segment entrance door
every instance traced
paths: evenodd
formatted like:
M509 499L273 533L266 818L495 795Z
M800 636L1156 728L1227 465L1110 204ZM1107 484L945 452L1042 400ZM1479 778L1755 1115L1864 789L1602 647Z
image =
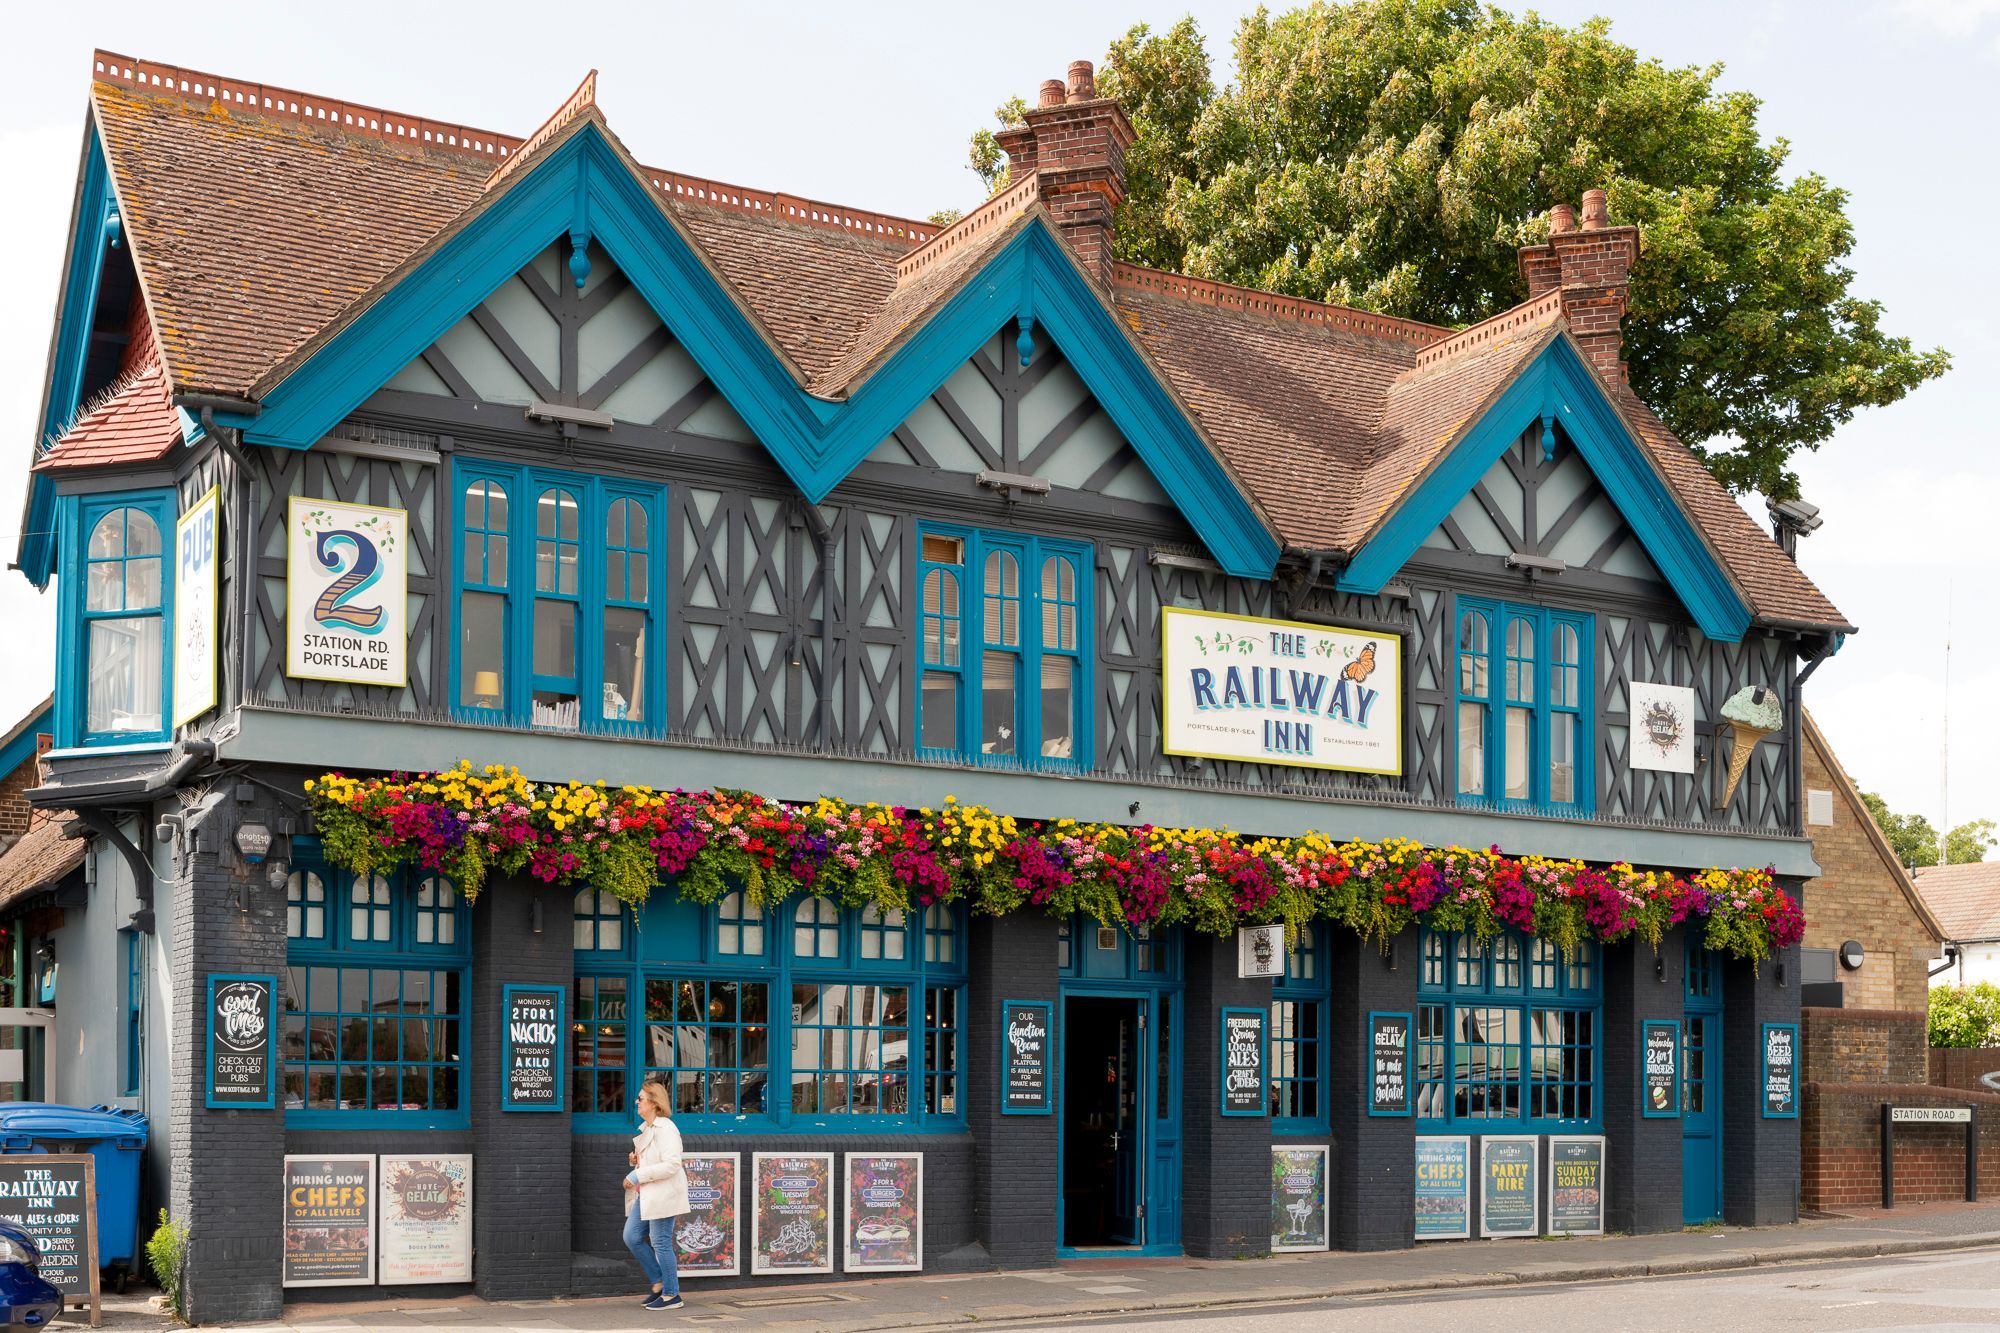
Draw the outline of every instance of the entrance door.
M1695 941L1690 941L1687 959L1682 1058L1683 1088L1683 1185L1684 1221L1690 1225L1719 1221L1722 1213L1721 1036L1722 974L1714 955Z
M1147 1002L1137 997L1071 996L1064 1000L1062 1111L1062 1246L1073 1249L1144 1245L1147 1138L1146 1094L1149 1047L1143 1019Z

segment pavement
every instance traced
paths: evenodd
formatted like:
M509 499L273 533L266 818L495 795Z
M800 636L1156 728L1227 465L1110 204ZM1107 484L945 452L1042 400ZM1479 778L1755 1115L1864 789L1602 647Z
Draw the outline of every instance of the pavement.
M283 1322L239 1327L264 1333L461 1326L502 1333L518 1330L617 1330L676 1325L862 1333L867 1330L942 1328L969 1323L1031 1329L1132 1315L1206 1312L1367 1297L1698 1274L2000 1246L2000 1205L1937 1204L1859 1211L1773 1228L1706 1227L1659 1235L1432 1243L1392 1253L1286 1255L1246 1261L1092 1259L1048 1270L827 1281L781 1286L728 1286L729 1280L689 1280L684 1286L687 1309L668 1315L639 1310L637 1297L499 1304L468 1297L442 1301L314 1301L287 1305ZM169 1327L140 1297L107 1299L104 1328L124 1329ZM82 1327L85 1321L73 1312L59 1327Z

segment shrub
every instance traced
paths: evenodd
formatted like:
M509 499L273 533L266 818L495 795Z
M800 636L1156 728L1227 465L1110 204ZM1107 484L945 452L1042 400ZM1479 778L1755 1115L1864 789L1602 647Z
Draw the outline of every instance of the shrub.
M1958 985L1936 986L1929 991L1929 1044L1934 1047L1970 1048L2000 1045L2000 987L1983 982L1972 986Z
M160 1213L158 1225L145 1246L148 1265L165 1298L167 1304L177 1317L184 1317L182 1282L188 1237L185 1223L170 1220L164 1207Z

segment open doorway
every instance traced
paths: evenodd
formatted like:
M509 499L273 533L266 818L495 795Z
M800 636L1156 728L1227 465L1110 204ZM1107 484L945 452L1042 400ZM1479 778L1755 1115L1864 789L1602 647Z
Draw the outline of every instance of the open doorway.
M1073 996L1064 999L1062 1130L1062 1246L1072 1249L1143 1245L1145 1137L1143 1000L1123 997Z

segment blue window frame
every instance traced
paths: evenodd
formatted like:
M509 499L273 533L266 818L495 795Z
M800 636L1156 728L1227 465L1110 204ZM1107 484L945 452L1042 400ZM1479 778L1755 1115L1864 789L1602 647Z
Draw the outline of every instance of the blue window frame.
M610 891L586 887L576 894L573 901L573 945L576 952L621 957L627 956L627 920L629 913L623 902Z
M458 569L453 660L456 711L470 720L571 731L657 735L664 715L662 629L656 608L665 605L664 489L544 470L462 461L455 466Z
M58 674L57 731L63 745L99 746L163 742L169 738L168 692L171 673L172 562L167 558L166 540L173 528L177 505L170 489L64 499L61 524L67 582L59 608L62 671Z
M1457 792L1460 803L1498 805L1584 815L1594 809L1590 737L1592 721L1591 615L1464 597L1457 599L1456 682Z
M449 880L412 867L369 877L337 872L307 857L292 872L287 891L288 956L284 990L284 1100L288 1124L324 1128L461 1128L469 1123L466 1069L469 1049L470 949L466 904Z
M927 523L920 532L919 748L924 755L1030 767L1088 768L1092 754L1088 667L1090 548L1080 542Z
M1330 1121L1325 1096L1329 1052L1324 1038L1329 998L1329 981L1319 932L1310 924L1298 927L1287 951L1284 976L1274 984L1270 1029L1269 1109L1274 1133L1311 1133L1325 1128Z
M142 1079L142 1054L144 985L143 966L143 935L136 930L121 931L124 945L125 979L125 1017L122 1095L129 1097L139 1095Z
M1509 930L1486 941L1469 934L1421 933L1416 1047L1418 1132L1537 1132L1591 1128L1600 1122L1602 997L1599 961L1594 943L1582 942L1573 958L1565 959L1556 945Z

